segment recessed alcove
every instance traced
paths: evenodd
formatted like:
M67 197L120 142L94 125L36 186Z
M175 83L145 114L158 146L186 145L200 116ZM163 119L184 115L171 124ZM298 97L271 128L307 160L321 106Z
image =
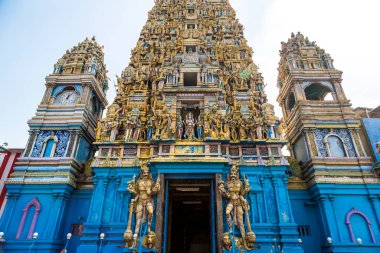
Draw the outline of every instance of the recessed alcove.
M197 73L195 72L187 72L189 73L184 73L184 86L187 87L193 87L197 86Z
M187 45L186 48L186 52L188 53L192 52L193 53L197 51L197 49L195 45Z

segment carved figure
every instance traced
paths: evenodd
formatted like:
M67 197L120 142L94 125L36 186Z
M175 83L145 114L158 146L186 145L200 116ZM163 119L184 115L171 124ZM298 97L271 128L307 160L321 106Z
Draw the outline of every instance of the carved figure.
M148 223L147 231L151 233L151 227L154 210L154 204L153 197L157 194L160 189L160 179L158 178L156 182L154 182L148 166L147 163L143 163L141 166L140 176L136 183L135 180L135 175L132 180L133 181L128 182L128 186L127 190L132 194L137 196L130 202L133 204L135 215L135 223L134 236L135 240L138 237L141 226L146 222Z
M229 251L230 251L232 250L232 246L231 237L229 233L227 231L226 233L224 233L222 238L223 242L223 245L224 249L225 249Z
M190 112L186 115L185 124L185 133L184 137L187 139L195 139L195 123L194 116L192 112Z
M267 103L262 77L257 66L252 59L253 50L248 45L243 35L243 27L236 18L234 10L230 8L227 0L212 1L200 0L157 0L154 9L149 13L147 22L143 28L136 46L131 52L131 61L117 80L117 95L114 103L109 107L106 118L98 127L96 134L97 140L115 142L123 133L125 142L177 139L194 139L215 139L232 140L236 142L252 139L266 139L274 136L274 129L282 130L274 124L278 121L273 112L273 106ZM55 74L77 73L82 70L86 73L95 75L104 90L108 87L103 53L94 40L87 40L67 52L55 65ZM184 115L175 115L175 104L168 112L164 108L166 95L170 94L171 99L189 87L182 87L188 78L186 73L197 73L197 81L203 86L213 86L215 99L211 98L211 92L204 93L204 102L213 104L209 111L204 110L200 119L198 113L193 111L192 120ZM301 55L298 51L301 46L314 44L300 34L296 34L288 43L283 44L282 55L288 50L295 51L285 63L300 68ZM322 61L333 69L331 60L327 54L318 49ZM249 97L248 109L243 95L245 91ZM186 91L186 96L193 100L193 94ZM283 68L279 68L280 75L286 75ZM87 52L85 56L77 57L83 52ZM239 109L244 105L244 110ZM72 66L76 66L72 71Z
M110 126L111 130L110 139L111 142L115 141L119 131L119 126L118 121L113 121L111 124L111 128Z
M142 243L144 247L148 249L152 249L156 247L156 234L153 232L149 232L144 238Z
M180 141L182 139L183 133L183 125L184 125L182 120L180 116L177 119L176 125L177 131L177 137Z
M244 215L247 222L248 228L248 233L253 233L250 226L249 215L248 216L249 207L247 201L244 197L251 189L249 182L245 177L244 183L240 180L239 175L239 171L237 165L233 164L229 174L226 182L223 182L220 178L219 183L219 190L224 198L228 199L228 202L225 213L229 229L229 234L234 234L234 226L237 226L244 241L244 246L248 249L246 242L246 230L244 226Z

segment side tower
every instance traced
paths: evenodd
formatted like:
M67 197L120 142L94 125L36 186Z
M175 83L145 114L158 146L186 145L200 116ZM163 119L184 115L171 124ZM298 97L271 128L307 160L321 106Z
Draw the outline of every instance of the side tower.
M32 236L35 231L39 234L37 240L39 252L56 252L61 249L65 233L69 232L66 225L71 223L68 211L74 190L82 188L85 171L85 165L94 152L92 144L95 139L95 130L98 120L107 104L105 92L108 88L103 49L94 39L86 40L66 52L54 66L54 72L46 77L46 91L34 117L28 122L30 135L24 154L18 159L14 172L7 181L8 200L0 226L0 230L4 232L7 240L3 247L8 252L25 252L31 245ZM81 215L85 208L77 204L75 218Z
M342 72L334 68L332 57L302 34L292 35L288 42L282 43L281 56L279 67L278 87L281 91L277 99L283 110L285 130L285 136L289 141L288 146L292 156L301 167L300 173L294 173L300 178L293 177L289 183L290 194L296 222L309 232L305 234L304 243L311 251L306 252L330 252L334 247L334 252L347 252L354 247L358 247L357 238L361 238L369 253L379 251L375 238L379 238L379 182L374 173L370 160L365 151L361 138L360 121L354 114L349 101L346 97L342 88ZM332 245L327 242L328 237L332 238ZM311 232L312 237L306 237Z

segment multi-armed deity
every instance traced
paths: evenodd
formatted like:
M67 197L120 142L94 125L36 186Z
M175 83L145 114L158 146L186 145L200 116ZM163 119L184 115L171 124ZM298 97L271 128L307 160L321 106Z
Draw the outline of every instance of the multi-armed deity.
M240 248L253 249L256 238L254 233L251 228L249 216L249 206L246 199L244 197L251 189L249 182L245 177L244 179L244 183L240 180L239 175L239 170L236 164L233 164L229 174L226 182L223 182L220 178L219 185L219 190L224 198L228 200L226 208L225 213L228 225L229 231L224 234L223 238L223 242L225 249L229 250L233 247ZM235 231L235 226L237 227L241 235L241 239L237 237L237 231ZM244 216L248 229L248 233L246 233L245 225L244 220Z
M126 247L134 248L139 242L141 238L139 237L143 236L142 244L148 248L153 248L156 246L153 242L156 236L154 232L151 229L152 222L154 211L154 201L153 197L157 194L160 189L160 181L159 177L155 183L153 179L152 175L149 170L147 163L142 163L141 168L140 175L136 183L134 175L132 181L128 182L128 186L127 190L132 194L136 196L135 198L131 200L129 211L129 215L127 229L124 234L124 239L126 243ZM135 214L135 228L133 233L131 227L132 225L132 217L134 212ZM141 231L144 226L145 231Z
M269 138L277 138L278 119L274 116L273 106L269 105L263 89L263 79L252 59L253 50L249 47L243 33L243 27L238 21L234 11L226 0L157 0L155 6L149 13L148 20L141 32L137 45L132 51L131 62L118 79L117 96L106 117L100 124L97 138L98 142L136 142L168 140L187 140L196 141L224 139L234 142L262 140ZM195 112L194 108L199 108L199 112Z

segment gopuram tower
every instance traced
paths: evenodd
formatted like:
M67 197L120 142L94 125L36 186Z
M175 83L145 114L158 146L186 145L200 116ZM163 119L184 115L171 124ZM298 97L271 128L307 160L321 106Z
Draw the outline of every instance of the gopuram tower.
M106 115L98 124L95 143L99 151L93 162L93 195L81 242L77 252L87 252L99 249L99 234L103 233L106 239L102 247L108 252L223 252L251 251L269 252L274 244L287 252L303 252L298 243L298 233L291 209L287 189L287 162L280 151L286 142L281 136L282 128L264 91L263 78L252 58L253 52L244 37L243 27L236 18L235 12L227 0L157 0L140 35L137 45L132 51L130 62L118 79L117 94Z

